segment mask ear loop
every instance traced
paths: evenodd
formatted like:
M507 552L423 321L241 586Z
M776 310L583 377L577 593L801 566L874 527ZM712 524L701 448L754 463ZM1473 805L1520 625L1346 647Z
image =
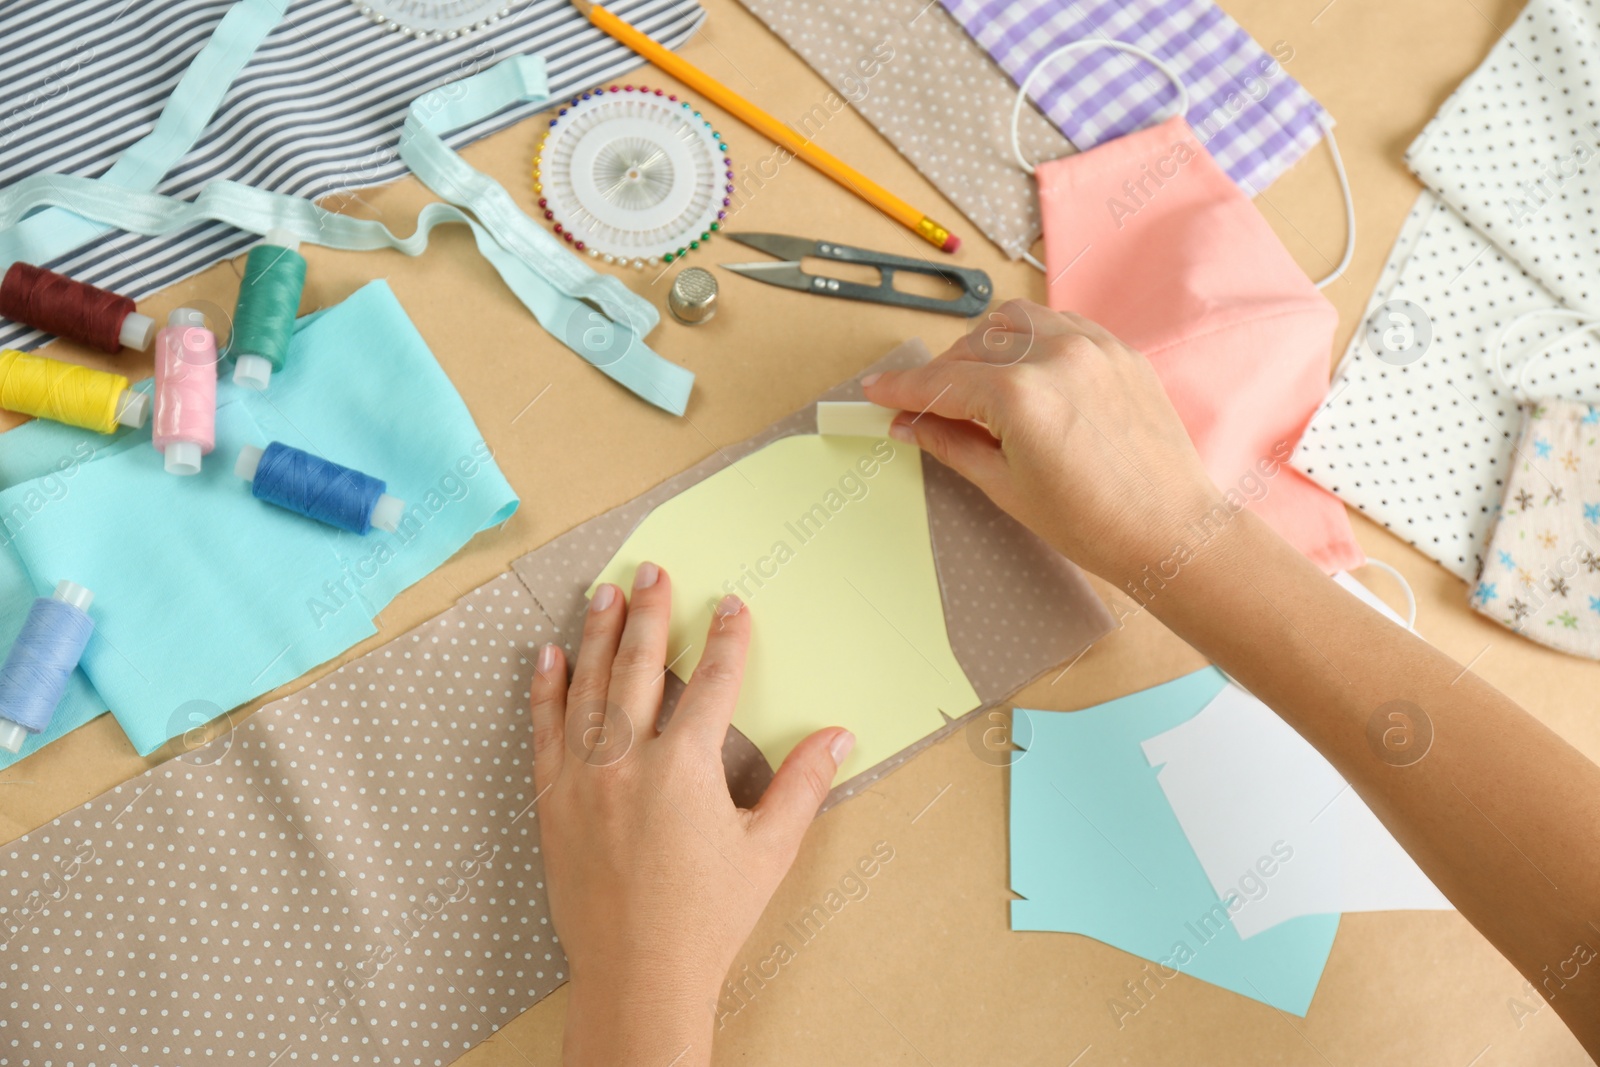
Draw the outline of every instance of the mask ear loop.
M1557 347L1575 340L1581 333L1600 327L1600 317L1575 309L1552 307L1522 313L1513 318L1498 334L1492 349L1493 362L1497 380L1510 388L1515 400L1537 403L1541 398L1529 395L1525 380L1530 367ZM1550 340L1523 359L1514 378L1507 374L1504 362L1506 341L1517 328L1527 321L1546 316L1570 320L1579 324L1583 329L1561 334Z
M1407 614L1406 628L1414 633L1417 614L1417 603L1415 595L1409 583L1397 569L1382 561L1369 558L1364 565L1384 571L1388 574L1400 585L1405 597Z
M1346 169L1334 135L1332 124L1330 120L1324 127L1324 135L1330 151L1344 204L1347 229L1346 245L1341 259L1332 272L1314 284L1319 289L1325 288L1341 277L1351 264L1356 244L1357 227L1354 201Z
M1178 94L1178 106L1174 114L1186 115L1190 107L1189 93L1182 80L1166 62L1143 48L1116 39L1087 39L1068 43L1052 51L1040 60L1022 82L1013 107L1010 123L1010 140L1014 156L1024 171L1031 175L1035 173L1035 167L1022 152L1019 139L1019 124L1022 107L1027 100L1029 87L1048 64L1060 56L1075 52L1107 48L1142 58L1162 72L1172 83ZM1021 258L1044 273L1045 266L1028 252L1024 252Z

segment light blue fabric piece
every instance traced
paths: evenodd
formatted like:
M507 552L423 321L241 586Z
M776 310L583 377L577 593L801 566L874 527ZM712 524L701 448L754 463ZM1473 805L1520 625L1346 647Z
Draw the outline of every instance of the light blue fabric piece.
M33 483L10 497L0 515L0 650L8 650L24 624L33 596L50 594L54 584L47 581L36 586L10 545L12 539L38 515L76 489L78 474L92 462L141 443L149 448L149 433L125 429L114 435L100 435L46 420L33 420L0 436L0 490ZM0 751L0 769L5 767L104 713L107 705L80 669L73 673L69 686L47 729L29 738L17 754ZM148 391L153 383L148 380L134 387Z
M192 701L229 709L299 676L376 632L372 619L395 595L440 565L480 530L508 519L518 500L490 456L468 410L385 283L378 281L298 325L285 368L265 395L220 382L216 448L194 478L169 476L146 435L114 442L74 470L68 490L29 513L10 541L27 573L0 586L8 617L11 602L69 577L94 591L97 628L82 667L142 755L194 726ZM240 446L280 440L382 478L408 506L399 531L363 537L331 528L256 500L232 468ZM61 440L59 428L38 429L32 424L0 436L0 453L21 453L34 468ZM0 516L40 491L42 479L0 492ZM56 719L87 721L81 702L63 703Z
M1156 978L1172 979L1174 969L1300 1016L1306 1014L1328 957L1339 921L1338 915L1295 918L1244 941L1229 918L1229 907L1249 906L1243 895L1218 898L1140 748L1142 742L1194 717L1223 689L1225 677L1209 667L1166 684L1086 710L1069 713L1016 710L1013 733L1023 751L1013 753L1010 796L1012 889L1027 899L1012 901L1011 929L1079 933L1149 960ZM1129 1015L1142 1009L1142 1004L1124 996ZM1136 984L1145 976L1129 973Z
M189 152L204 131L235 78L286 11L289 0L240 0L224 15L210 39L189 65L151 131L132 145L112 165L101 178L108 184L134 190L151 190ZM112 229L61 208L42 210L16 226L0 232L0 274L18 260L40 265L50 262Z
M289 231L302 242L349 250L393 248L415 257L426 249L431 228L448 221L470 226L479 251L547 331L600 371L652 404L679 416L686 410L695 375L652 351L641 338L659 322L655 307L612 277L594 272L552 235L532 222L499 184L474 169L443 143L438 134L474 122L510 105L543 98L546 91L544 62L536 56L512 56L486 71L421 95L409 109L399 153L422 181L451 204L427 204L411 237L398 238L381 223L331 213L309 201L225 181L209 184L193 202L129 190L102 180L51 174L32 175L0 191L0 228L13 227L41 206L65 207L85 218L149 236L173 233L203 221L221 221L250 232Z

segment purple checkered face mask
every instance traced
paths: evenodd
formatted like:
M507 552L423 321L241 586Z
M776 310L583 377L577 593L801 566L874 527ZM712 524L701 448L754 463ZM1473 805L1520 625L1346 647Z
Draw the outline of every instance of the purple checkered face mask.
M946 8L1017 83L1039 72L1043 83L1034 100L1050 119L1080 150L1089 148L1151 125L1169 109L1173 97L1166 83L1136 56L1100 48L1060 56L1057 51L1068 42L1119 41L1157 58L1189 91L1184 113L1198 140L1247 195L1254 196L1316 145L1332 122L1318 103L1285 69L1295 52L1285 41L1274 44L1270 52L1209 0L942 0Z

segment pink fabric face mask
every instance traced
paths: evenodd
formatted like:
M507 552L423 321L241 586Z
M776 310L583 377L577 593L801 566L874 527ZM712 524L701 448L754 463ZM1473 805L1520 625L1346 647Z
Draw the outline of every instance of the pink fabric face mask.
M1328 573L1356 568L1364 561L1342 502L1286 465L1294 446L1328 388L1331 346L1338 313L1302 271L1255 208L1204 148L1182 116L1037 167L1050 307L1094 319L1150 359L1212 478L1233 504L1247 506ZM1119 47L1151 61L1171 77L1185 106L1181 82L1153 56L1119 42L1083 41L1066 47Z

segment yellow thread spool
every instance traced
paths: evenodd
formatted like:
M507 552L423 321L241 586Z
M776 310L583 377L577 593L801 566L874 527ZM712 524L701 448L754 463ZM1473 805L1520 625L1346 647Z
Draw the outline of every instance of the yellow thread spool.
M0 408L80 427L102 433L113 433L120 425L139 426L144 424L148 398L131 390L127 377L14 350L0 350Z

